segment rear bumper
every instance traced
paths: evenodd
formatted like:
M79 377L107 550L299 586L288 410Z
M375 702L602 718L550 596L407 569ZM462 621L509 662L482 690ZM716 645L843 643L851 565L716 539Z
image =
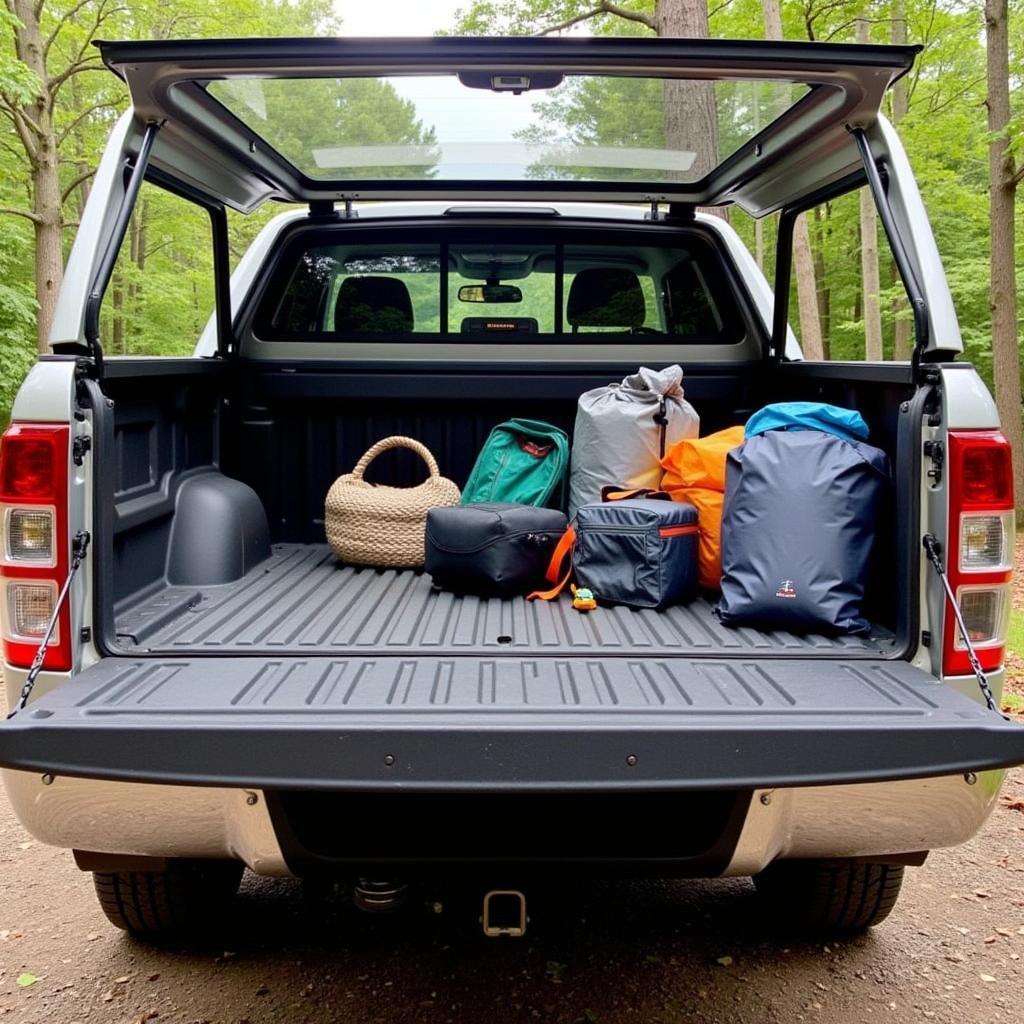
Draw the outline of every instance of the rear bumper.
M38 774L5 770L2 774L13 808L27 830L40 841L58 847L144 857L224 857L240 859L257 874L287 876L297 869L284 854L263 791L140 784L60 777L45 785ZM958 845L975 834L991 811L1000 787L1001 772L981 774L971 785L961 775L897 782L755 791L730 856L713 873L742 876L754 875L776 858L877 857ZM670 863L663 864L666 876L677 873Z
M0 762L19 818L44 843L104 853L151 857L238 857L260 874L300 873L312 867L337 869L371 861L379 853L355 841L372 830L353 826L349 813L354 806L366 820L391 816L401 825L410 808L422 814L421 851L408 851L400 827L383 860L429 865L443 860L432 841L432 821L460 821L460 811L492 803L513 809L520 846L510 859L516 862L583 864L567 807L603 847L594 867L644 868L643 873L753 874L778 857L881 857L953 845L972 836L988 814L997 791L1000 772L987 770L1024 762L1024 731L905 662L612 659L108 659L43 693L0 729ZM477 823L476 835L498 835L491 852L482 845L465 853L477 864L509 854L503 833L462 812L461 820ZM560 849L535 808L562 824ZM607 814L580 815L575 805L592 806L607 796ZM309 822L333 820L343 824L329 834L310 830ZM306 808L285 822L274 808ZM627 837L616 846L601 831ZM434 796L449 818L435 817Z

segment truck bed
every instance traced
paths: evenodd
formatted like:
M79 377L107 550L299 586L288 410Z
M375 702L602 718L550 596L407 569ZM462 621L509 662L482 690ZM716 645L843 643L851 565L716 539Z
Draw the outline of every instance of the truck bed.
M586 615L573 610L567 596L554 603L528 602L522 597L505 600L460 596L434 589L428 575L412 571L361 569L339 565L326 544L275 544L270 558L235 582L214 586L165 586L121 605L115 622L121 650L132 653L315 654L355 653L422 656L461 654L646 656L883 658L894 656L893 635L879 628L867 637L830 637L723 627L714 615L713 602L702 596L689 604L659 611L604 607Z

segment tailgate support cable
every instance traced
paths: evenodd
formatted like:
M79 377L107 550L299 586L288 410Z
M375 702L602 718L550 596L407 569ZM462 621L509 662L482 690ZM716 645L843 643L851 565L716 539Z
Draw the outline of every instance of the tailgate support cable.
M46 629L27 674L17 704L7 715L7 719L13 718L17 712L25 708L43 665L47 648L56 627L59 615L69 593L74 578L81 565L89 545L90 534L84 530L77 533L72 543L72 558L68 575L59 594Z
M941 557L942 545L933 534L926 534L923 539L923 545L929 560L941 580L947 599L956 621L959 632L964 643L969 661L988 709L1009 720L1008 716L1002 714L999 710L986 675L981 665L969 636L961 610L956 600L944 568Z

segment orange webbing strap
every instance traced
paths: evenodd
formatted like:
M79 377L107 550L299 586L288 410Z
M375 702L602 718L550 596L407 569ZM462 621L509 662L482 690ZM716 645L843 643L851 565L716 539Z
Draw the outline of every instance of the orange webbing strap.
M571 552L576 540L576 532L573 526L569 526L557 543L545 574L547 580L555 586L551 589L544 591L535 591L527 595L527 600L538 599L548 601L555 599L564 589L568 583L572 573L571 558L563 574L562 566Z
M621 490L606 486L601 489L601 501L606 502L611 502L636 498L642 498L664 500L671 500L671 496L667 491L645 488L625 489Z

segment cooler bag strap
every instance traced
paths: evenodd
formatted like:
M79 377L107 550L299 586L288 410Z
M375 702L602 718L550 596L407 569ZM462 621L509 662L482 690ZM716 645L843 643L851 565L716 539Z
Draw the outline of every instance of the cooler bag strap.
M574 526L569 526L560 539L553 552L545 577L555 587L545 591L534 591L527 595L527 600L538 599L548 601L557 598L569 582L572 574L572 561L568 558L568 566L563 570L563 564L571 554L577 538Z
M614 486L606 486L601 489L601 502L611 502L639 498L662 500L673 500L668 492L662 490L647 488L621 489Z

